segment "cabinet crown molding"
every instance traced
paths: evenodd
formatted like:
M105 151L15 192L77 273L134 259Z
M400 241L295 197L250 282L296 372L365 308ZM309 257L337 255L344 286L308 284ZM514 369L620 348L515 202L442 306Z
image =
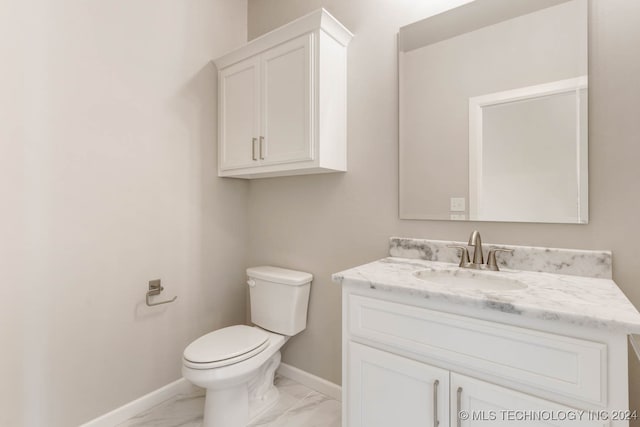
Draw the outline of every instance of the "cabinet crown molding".
M218 58L213 61L218 69L225 68L246 58L260 53L272 47L302 35L319 30L324 32L345 48L347 46L354 35L324 8L321 8L299 18L250 41L237 49Z

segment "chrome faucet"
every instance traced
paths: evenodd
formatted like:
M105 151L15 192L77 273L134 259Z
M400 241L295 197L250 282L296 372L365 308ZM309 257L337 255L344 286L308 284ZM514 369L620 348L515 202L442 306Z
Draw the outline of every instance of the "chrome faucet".
M449 247L457 249L461 251L461 256L459 266L462 268L466 268L484 270L499 271L496 258L496 252L513 252L513 249L497 248L493 248L489 251L486 264L484 263L484 259L482 246L482 242L480 234L476 229L471 234L467 245L474 248L472 260L470 260L468 249L467 247L458 245L449 245Z

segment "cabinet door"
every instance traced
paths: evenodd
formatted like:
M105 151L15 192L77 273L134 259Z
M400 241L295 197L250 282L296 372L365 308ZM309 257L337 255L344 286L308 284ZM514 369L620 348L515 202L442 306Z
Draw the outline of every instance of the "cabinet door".
M263 53L261 66L263 74L262 97L262 136L260 157L263 165L313 160L314 150L312 132L312 115L313 111L312 100L312 58L313 34L307 34L271 49Z
M245 60L221 70L219 74L219 128L219 158L220 170L225 170L255 166L258 162L258 146L260 106L260 60L258 56Z
M350 342L348 359L347 426L352 427L390 427L394 426L415 427L448 426L449 420L448 391L449 372L406 358L352 342Z
M512 426L525 425L529 427L598 427L609 426L609 422L595 420L595 414L551 402L459 374L451 373L450 381L451 427L463 427Z

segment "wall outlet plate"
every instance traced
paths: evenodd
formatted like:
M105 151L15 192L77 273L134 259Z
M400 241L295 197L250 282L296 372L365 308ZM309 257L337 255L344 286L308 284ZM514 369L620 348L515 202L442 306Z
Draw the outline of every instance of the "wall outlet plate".
M462 212L466 211L466 199L463 197L451 197L450 200L450 211L455 212Z

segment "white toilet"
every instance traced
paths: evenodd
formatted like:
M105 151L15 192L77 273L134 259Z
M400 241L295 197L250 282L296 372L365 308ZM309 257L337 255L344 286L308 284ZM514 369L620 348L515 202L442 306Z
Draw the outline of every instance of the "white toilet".
M278 391L273 384L275 371L280 363L280 349L289 338L305 329L310 288L313 276L309 273L267 266L247 268L248 284L250 288L251 320L257 326L236 325L214 331L195 340L184 350L182 373L185 378L195 385L206 389L206 395L203 427L245 427L252 418L265 410L277 400Z

